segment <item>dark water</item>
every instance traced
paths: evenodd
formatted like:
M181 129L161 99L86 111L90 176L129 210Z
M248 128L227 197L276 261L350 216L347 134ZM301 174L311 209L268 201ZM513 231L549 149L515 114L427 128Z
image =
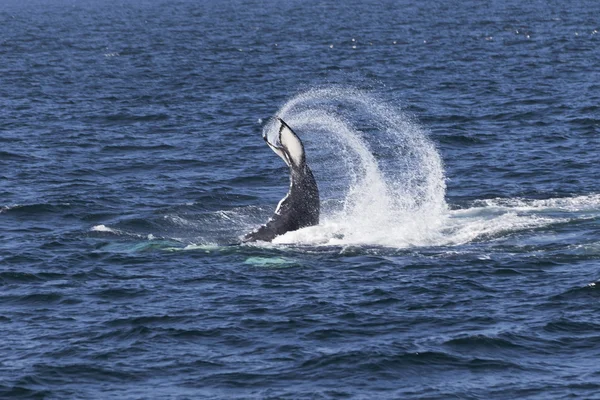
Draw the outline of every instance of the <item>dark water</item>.
M595 1L421 2L175 1L3 1L0 12L0 398L89 399L306 398L527 399L600 398L600 166L600 3ZM309 159L322 192L322 225L285 236L275 244L235 245L238 237L266 220L287 190L287 170L260 138L274 114L285 117L305 141Z

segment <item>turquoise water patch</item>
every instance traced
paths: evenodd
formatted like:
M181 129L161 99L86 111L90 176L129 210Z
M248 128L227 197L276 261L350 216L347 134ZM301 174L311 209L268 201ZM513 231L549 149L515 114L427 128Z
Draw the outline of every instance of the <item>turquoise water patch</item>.
M295 260L283 257L249 257L244 263L244 264L261 267L270 268L288 268L296 264Z

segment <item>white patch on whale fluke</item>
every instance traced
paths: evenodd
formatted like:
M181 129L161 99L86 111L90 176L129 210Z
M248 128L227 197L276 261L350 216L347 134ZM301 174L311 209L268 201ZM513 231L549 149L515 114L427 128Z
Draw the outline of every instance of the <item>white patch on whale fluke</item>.
M285 125L283 125L280 132L281 143L288 152L292 160L295 165L300 165L302 158L304 154L303 146L301 142L297 136Z

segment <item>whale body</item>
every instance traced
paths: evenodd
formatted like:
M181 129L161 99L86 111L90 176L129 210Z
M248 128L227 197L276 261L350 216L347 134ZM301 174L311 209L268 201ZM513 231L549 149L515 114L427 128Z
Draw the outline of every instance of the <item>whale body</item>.
M263 138L272 150L281 157L290 169L290 187L288 193L279 203L274 214L266 224L244 236L242 242L263 241L270 242L276 237L287 232L319 224L320 204L318 188L312 172L307 163L303 144L295 133L281 118L276 118L280 125L277 138L273 144L265 134Z

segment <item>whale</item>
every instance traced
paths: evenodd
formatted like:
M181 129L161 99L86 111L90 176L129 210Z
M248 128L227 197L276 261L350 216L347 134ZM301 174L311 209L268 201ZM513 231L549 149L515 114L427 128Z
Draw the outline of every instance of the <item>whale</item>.
M320 208L319 190L312 172L307 163L304 146L298 136L283 119L277 117L278 129L278 134L272 142L267 135L263 133L263 138L268 146L284 161L289 168L290 176L290 184L288 193L278 204L272 217L263 225L243 237L241 242L250 242L261 241L270 242L276 237L288 232L319 224Z

